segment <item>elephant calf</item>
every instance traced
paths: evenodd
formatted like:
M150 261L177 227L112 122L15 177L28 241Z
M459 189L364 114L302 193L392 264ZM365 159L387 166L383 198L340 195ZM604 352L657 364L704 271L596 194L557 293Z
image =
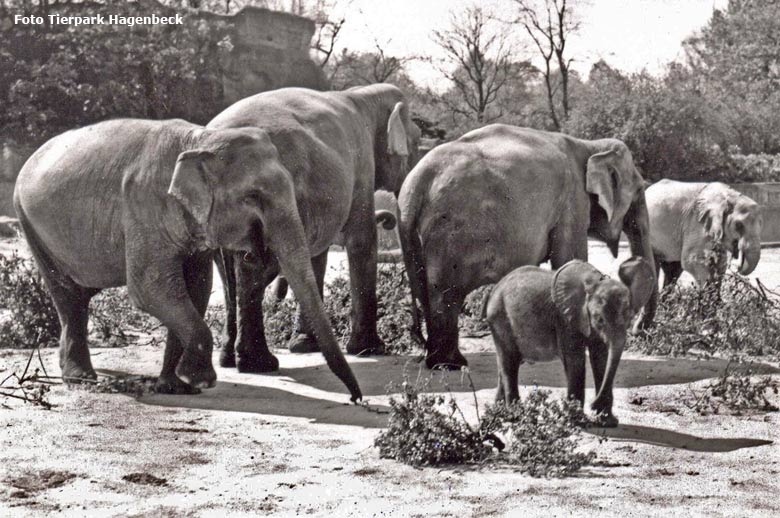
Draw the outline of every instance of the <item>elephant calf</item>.
M605 276L590 264L579 260L571 260L555 272L532 266L519 267L503 278L492 291L486 306L486 315L496 347L499 379L496 400L510 403L518 399L518 368L524 362L552 361L556 356L561 358L565 369L569 396L584 404L585 375L585 349L589 354L597 395L591 406L604 426L616 426L619 422L612 414L612 385L626 340L627 329L634 314L645 305L653 290L655 282L654 269L647 260L633 256L621 265L619 272L622 283Z

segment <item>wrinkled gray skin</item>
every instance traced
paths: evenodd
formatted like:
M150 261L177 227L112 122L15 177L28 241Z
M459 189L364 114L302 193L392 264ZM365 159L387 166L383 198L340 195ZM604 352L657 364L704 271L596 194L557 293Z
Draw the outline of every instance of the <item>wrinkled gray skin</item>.
M305 292L297 290L285 272L303 312L299 333L291 340L290 349L296 353L325 349L326 345L305 305L316 304L320 307L328 247L341 236L347 253L349 264L352 311L352 329L346 352L351 354L384 349L376 330L376 275L377 237L374 215L374 192L381 189L397 193L407 173L410 151L416 149L419 132L409 117L409 110L399 89L391 85L379 84L335 92L321 92L298 88L286 88L259 94L235 103L213 119L207 127L217 129L250 126L263 129L279 151L279 160L290 171L295 188L296 202L309 250L297 259L311 261L315 279ZM280 271L274 251L262 249L252 257L223 253L223 274L227 311L226 340L220 358L220 366L236 366L240 372L268 372L278 369L278 360L268 350L263 326L262 301L264 291ZM323 310L315 314L322 328L329 320ZM264 238L266 229L259 225L255 234Z
M728 252L739 261L739 273L747 275L754 271L760 259L761 231L763 220L759 205L750 198L719 182L705 183L680 182L664 179L646 188L646 197L652 232L651 241L658 268L664 271L664 287L676 282L683 270L689 272L700 286L708 281L722 278L728 265ZM656 303L655 297L648 306L647 311L650 320L654 315Z
M605 241L616 256L621 229L627 235L633 255L646 257L652 264L648 219L642 179L625 144L613 139L586 141L562 134L498 124L471 131L457 140L434 148L415 166L402 187L399 199L399 232L413 296L421 303L428 331L426 365L449 367L466 365L466 360L458 350L458 315L465 296L481 285L496 282L513 269L525 265L537 265L549 260L554 269L573 259L588 260L587 236L591 235Z
M584 406L585 374L585 352L588 351L597 392L591 407L599 416L599 424L606 426L615 426L619 423L612 413L613 396L612 388L632 317L648 300L656 282L652 266L645 259L633 257L621 265L619 274L622 282L609 278L587 263L577 260L565 264L556 272L532 266L521 267L511 272L496 285L487 301L486 316L496 346L499 378L496 400L510 403L518 399L518 370L521 363L545 362L560 358L566 372L568 397L577 399Z
M384 230L391 230L395 228L397 219L395 214L387 210L376 210L375 215L376 224L381 225ZM276 301L282 301L287 295L289 284L282 274L280 275L271 283L270 288ZM333 245L344 246L344 245L341 239L337 239Z
M267 245L276 252L294 290L316 290L303 229L296 206L292 176L281 163L276 149L266 133L254 128L210 130L182 121L151 121L122 119L104 122L62 134L46 143L27 161L17 180L13 201L30 248L51 293L61 323L60 362L66 382L96 378L87 346L88 300L103 288L126 285L134 305L156 317L169 329L158 392L192 393L215 384L216 375L211 362L212 336L203 319L210 293L212 250L221 247L257 253L255 227L262 221ZM354 400L360 397L360 389L333 336L328 322L320 325L333 347L325 353L330 367L348 387ZM323 308L315 303L304 309L310 313Z

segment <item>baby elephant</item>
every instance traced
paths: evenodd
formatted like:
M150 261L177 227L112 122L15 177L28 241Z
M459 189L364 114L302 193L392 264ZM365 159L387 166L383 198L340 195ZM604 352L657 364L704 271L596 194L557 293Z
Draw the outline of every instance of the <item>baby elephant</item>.
M495 400L509 403L518 399L518 369L521 363L552 361L557 355L563 362L568 383L568 396L584 404L585 376L585 350L588 350L595 383L598 391L591 407L600 417L602 426L617 426L618 421L612 414L612 386L626 340L627 329L633 316L648 301L656 281L652 266L644 258L632 257L620 265L619 274L622 283L606 276L588 263L578 260L570 261L554 272L533 266L526 266L513 270L496 285L487 302L486 315L497 350L499 382Z

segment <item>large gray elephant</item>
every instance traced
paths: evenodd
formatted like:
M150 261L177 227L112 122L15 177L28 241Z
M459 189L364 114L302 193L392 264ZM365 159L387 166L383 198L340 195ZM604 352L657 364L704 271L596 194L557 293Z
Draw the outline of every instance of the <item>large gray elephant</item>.
M458 315L465 296L479 286L497 281L514 268L525 265L537 265L549 260L554 269L573 259L588 260L588 234L603 240L616 256L621 230L626 233L633 254L653 262L643 181L633 162L631 153L622 141L611 139L588 141L561 134L499 124L494 124L468 133L459 139L433 149L417 164L403 185L399 199L399 230L413 297L421 303L428 333L426 362L427 366L461 366L467 363L458 349Z
M626 340L627 330L635 313L644 306L653 291L656 280L652 266L644 258L631 258L620 265L619 274L622 283L605 276L590 264L577 260L570 261L555 272L532 266L519 267L503 278L492 291L486 306L486 317L496 346L499 378L496 400L510 403L518 399L518 369L521 363L545 362L560 358L566 371L568 395L584 405L585 375L585 351L588 351L597 393L591 407L599 416L599 422L605 426L615 426L619 423L612 413L612 386Z
M212 335L203 318L210 292L212 250L222 247L260 254L257 228L262 224L263 247L273 250L294 291L305 301L304 312L315 323L328 364L348 388L354 401L362 396L358 384L338 345L318 297L308 253L307 236L298 213L292 175L280 161L278 151L267 134L256 128L210 130L182 121L151 121L118 119L63 133L43 145L25 164L16 181L14 202L24 233L54 302L61 322L60 363L66 382L96 377L87 346L88 303L103 288L126 285L133 304L159 319L169 329L163 365L156 390L169 393L192 393L215 384L216 374L211 363Z
M410 119L408 107L400 90L393 85L377 84L336 92L322 92L298 88L287 88L259 94L237 102L215 117L206 127L216 129L250 126L263 129L279 151L279 160L290 171L295 188L296 202L308 243L307 260L311 259L318 291L302 294L293 288L300 305L308 298L321 299L328 248L341 234L349 262L352 311L352 329L346 352L351 354L384 349L376 330L376 290L377 236L374 217L374 191L379 189L397 193L407 173L410 155L416 148L420 133ZM278 275L279 269L273 250L249 257L224 253L223 271L227 311L226 340L220 359L220 366L236 366L240 372L266 372L278 369L278 360L268 350L263 328L262 299L265 288ZM294 352L312 352L323 346L322 337L303 312L299 333L291 339L290 349ZM254 234L264 237L264 227L260 224Z
M755 201L722 183L682 182L664 179L646 188L646 197L651 229L651 242L657 263L655 267L664 271L664 287L676 282L683 270L690 273L698 285L722 277L728 265L728 252L739 261L739 273L746 275L754 271L760 259L762 217L760 207ZM653 317L656 305L655 297L648 307L649 318Z

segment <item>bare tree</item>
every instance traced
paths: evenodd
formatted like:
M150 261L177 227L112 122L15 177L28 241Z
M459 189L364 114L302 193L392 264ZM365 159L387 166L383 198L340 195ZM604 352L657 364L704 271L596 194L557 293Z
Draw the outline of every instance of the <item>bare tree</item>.
M565 57L566 47L569 36L578 30L580 25L574 18L571 7L571 1L563 0L513 0L518 10L518 15L512 22L521 25L530 37L544 61L545 67L543 71L550 114L553 123L556 129L560 131L562 120L556 108L555 96L560 86L561 104L563 120L567 119L570 111L569 98L569 70L572 60ZM556 71L552 69L553 59L557 66L560 79L556 78Z
M454 105L450 108L465 115L473 115L479 123L486 123L498 116L487 116L488 109L497 99L501 90L513 76L516 68L512 60L509 46L501 33L489 27L490 19L480 7L471 7L460 15L452 15L450 29L443 31L434 31L433 41L446 52L446 66L440 69L444 76L453 83L467 109Z

